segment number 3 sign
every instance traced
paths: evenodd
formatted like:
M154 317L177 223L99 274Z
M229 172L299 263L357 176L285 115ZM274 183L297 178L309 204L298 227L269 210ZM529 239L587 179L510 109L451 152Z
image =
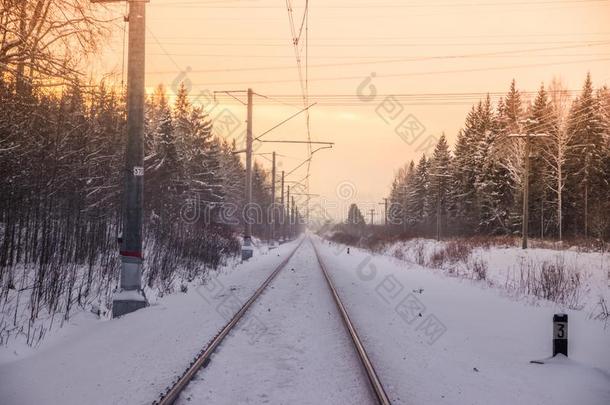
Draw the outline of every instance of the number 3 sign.
M553 356L559 354L568 355L568 314L555 314L553 317Z
M554 339L567 339L567 323L565 322L554 322Z

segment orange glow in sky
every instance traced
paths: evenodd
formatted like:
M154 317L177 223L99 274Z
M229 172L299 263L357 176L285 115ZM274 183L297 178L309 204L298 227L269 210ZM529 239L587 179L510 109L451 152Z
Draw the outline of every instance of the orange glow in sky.
M394 171L412 159L420 159L424 139L444 133L452 144L469 108L487 93L506 92L513 77L521 91L535 92L542 82L548 83L555 77L560 77L568 89L580 90L587 71L591 72L595 86L599 87L610 80L610 1L482 0L473 1L332 0L309 2L307 62L310 102L320 102L310 110L312 140L335 142L334 149L316 152L311 166L310 191L329 201L345 202L337 197L337 187L346 181L354 185L356 192L347 202L370 203L363 209L375 208L381 213L381 199L388 194ZM177 77L188 79L193 97L205 90L243 90L250 87L258 94L273 96L290 95L290 106L256 96L253 123L255 136L302 108L301 89L285 1L152 0L147 6L147 86L151 88L161 82L170 87ZM110 5L109 10L119 18L102 58L93 65L94 73L116 72L120 77L124 5ZM304 145L264 144L257 152L278 151L280 170L289 171L308 156ZM425 127L425 133L416 141L409 145L394 131L398 121L410 114ZM302 115L267 135L265 139L306 139L305 115ZM399 94L418 94L412 101L400 101L398 118L382 116L384 96ZM300 26L305 0L293 1L295 25ZM236 101L225 105L237 116L245 120L246 108ZM370 90L376 89L377 97L358 97L359 87ZM305 166L290 177L294 180L300 180L306 173ZM340 205L330 214L340 218L345 215ZM305 67L305 47L300 56ZM362 83L373 74L371 82Z

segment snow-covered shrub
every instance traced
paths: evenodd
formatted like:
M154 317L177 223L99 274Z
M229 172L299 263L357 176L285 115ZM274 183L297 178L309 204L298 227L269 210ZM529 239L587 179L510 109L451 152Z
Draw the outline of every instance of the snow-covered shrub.
M466 264L473 248L468 243L463 240L453 240L443 245L438 249L436 249L430 258L428 265L435 268L444 268L445 264L454 265L458 263L462 263Z
M544 261L541 266L540 281L543 298L553 301L566 303L577 291L580 284L580 273L577 271L567 271L564 260L559 258L554 262Z
M480 257L476 257L471 260L466 264L472 277L476 280L482 281L487 280L488 263Z
M446 260L446 250L443 248L434 251L429 260L427 264L429 267L438 268L442 268Z
M610 311L605 297L601 296L600 295L598 303L595 310L594 311L591 315L592 318L595 319L607 321L610 317Z
M422 266L425 265L425 245L424 241L420 240L418 240L416 244L414 249L415 251L415 259L416 263Z
M339 243L347 245L357 246L361 238L359 234L350 232L346 232L341 230L337 230L339 231L334 232L331 238L333 242Z
M453 240L448 243L444 249L445 250L446 258L452 263L462 262L466 262L471 253L472 249L470 245L465 242L461 240Z
M466 239L460 239L469 245L471 249L478 248L488 249L492 247L510 247L517 246L519 242L519 239L512 236L507 235L497 236L482 235L478 236L474 236Z
M404 260L405 259L405 255L403 250L401 246L397 246L393 249L392 254L392 256L400 260Z
M571 266L567 266L562 256L556 256L554 260L545 260L539 261L531 259L520 261L520 277L517 281L516 290L521 293L556 302L567 306L573 309L580 309L580 298L581 276L579 271L575 268Z

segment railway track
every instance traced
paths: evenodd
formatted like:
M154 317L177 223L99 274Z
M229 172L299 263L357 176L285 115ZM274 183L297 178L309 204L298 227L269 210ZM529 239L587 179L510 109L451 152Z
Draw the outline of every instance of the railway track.
M219 345L243 316L249 308L263 292L268 285L286 265L303 243L303 238L296 247L276 268L232 318L208 344L205 348L200 351L190 364L188 368L167 389L159 395L159 399L153 402L153 405L168 405L173 404L183 390L201 367L206 367L210 360L211 356Z
M314 242L310 239L316 255L317 260L326 280L345 326L349 333L360 360L368 379L370 386L375 397L380 405L390 405L391 403L373 365L347 312L339 296L330 276Z
M266 288L288 263L306 239L302 239L292 252L280 263L249 299L232 318L207 345L197 355L181 375L163 392L159 395L159 399L153 402L153 405L168 405L173 404L198 371L209 364L211 356L224 339L238 323L250 307L263 292ZM335 288L323 262L313 241L308 238L314 249L318 263L330 290L338 309L345 327L348 332L365 373L372 393L379 404L384 405L391 404L363 345Z

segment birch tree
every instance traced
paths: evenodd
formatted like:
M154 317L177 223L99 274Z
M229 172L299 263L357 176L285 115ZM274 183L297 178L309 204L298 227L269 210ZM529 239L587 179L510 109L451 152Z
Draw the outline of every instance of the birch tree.
M19 87L25 76L32 80L52 78L60 79L75 78L79 76L79 69L85 61L83 57L91 54L97 50L101 40L108 32L110 19L100 17L103 13L98 4L93 4L88 0L3 0L0 4L0 74L9 74L17 78Z
M549 189L556 194L557 204L557 228L559 241L563 241L563 191L565 187L566 177L566 172L565 170L567 151L573 135L567 128L567 122L571 99L568 92L565 88L560 79L554 78L548 88L549 100L555 122L555 131L550 131L549 136L543 144L542 157L548 166L550 173L551 180L548 184Z

